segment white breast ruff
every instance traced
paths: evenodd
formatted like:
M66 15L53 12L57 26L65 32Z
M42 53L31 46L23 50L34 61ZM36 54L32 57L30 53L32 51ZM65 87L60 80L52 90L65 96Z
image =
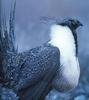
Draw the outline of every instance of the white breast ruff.
M66 26L57 25L53 25L51 28L51 35L50 33L51 41L49 43L54 46L58 47L60 52L60 62L61 66L59 68L59 74L61 74L61 75L60 79L56 79L59 80L59 81L60 82L55 85L59 85L59 87L63 85L69 85L73 86L70 88L73 88L78 84L80 73L79 63L77 58L76 55L76 49L74 37L71 30Z

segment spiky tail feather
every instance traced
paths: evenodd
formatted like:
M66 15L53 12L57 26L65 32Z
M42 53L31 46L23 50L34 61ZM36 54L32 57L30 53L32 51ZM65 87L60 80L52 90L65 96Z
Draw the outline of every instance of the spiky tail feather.
M10 53L16 53L15 44L15 38L14 34L15 32L14 33L15 29L15 14L16 0L13 7L11 7L10 15L9 26L9 30L8 32L7 26L5 13L3 13L4 11L3 12L2 0L0 0L0 82L4 76L5 78L6 71L7 73L8 62L7 61L8 57L10 57ZM9 56L8 55L9 53Z
M15 52L16 51L15 46L15 33L14 35L15 31L15 12L16 4L16 0L13 7L11 7L10 17L9 24L9 46L10 50Z
M15 34L14 36L15 30L15 12L16 2L15 0L14 7L11 7L10 15L9 26L9 32L8 32L6 23L6 19L5 14L1 13L3 12L2 9L3 11L2 5L2 1L0 0L0 48L1 50L0 51L4 53L7 53L7 51L11 52L15 52Z

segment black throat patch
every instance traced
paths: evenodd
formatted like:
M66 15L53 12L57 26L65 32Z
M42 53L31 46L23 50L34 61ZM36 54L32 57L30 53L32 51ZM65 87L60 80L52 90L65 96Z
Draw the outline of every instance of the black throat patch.
M77 34L75 30L72 30L72 33L74 37L76 49L76 57L78 54L78 45L77 38Z

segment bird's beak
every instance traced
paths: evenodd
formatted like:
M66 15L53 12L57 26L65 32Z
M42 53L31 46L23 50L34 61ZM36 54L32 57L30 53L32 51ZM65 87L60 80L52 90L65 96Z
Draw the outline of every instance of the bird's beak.
M81 23L79 23L79 26L83 26L83 24Z

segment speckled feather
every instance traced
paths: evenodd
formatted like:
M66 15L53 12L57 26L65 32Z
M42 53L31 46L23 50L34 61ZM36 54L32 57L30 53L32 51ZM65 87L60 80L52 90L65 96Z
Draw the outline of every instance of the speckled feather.
M24 63L21 65L20 71L19 75L20 79L17 86L18 88L19 89L27 87L25 86L29 86L35 84L37 83L35 82L39 82L39 80L43 78L46 74L47 73L49 73L50 69L54 67L56 69L58 69L60 63L58 62L60 61L59 58L60 53L59 52L58 48L54 47L50 45L44 45L39 47L29 50L31 51L25 52L22 54L20 54L21 58L25 59ZM50 76L49 77L50 79Z

